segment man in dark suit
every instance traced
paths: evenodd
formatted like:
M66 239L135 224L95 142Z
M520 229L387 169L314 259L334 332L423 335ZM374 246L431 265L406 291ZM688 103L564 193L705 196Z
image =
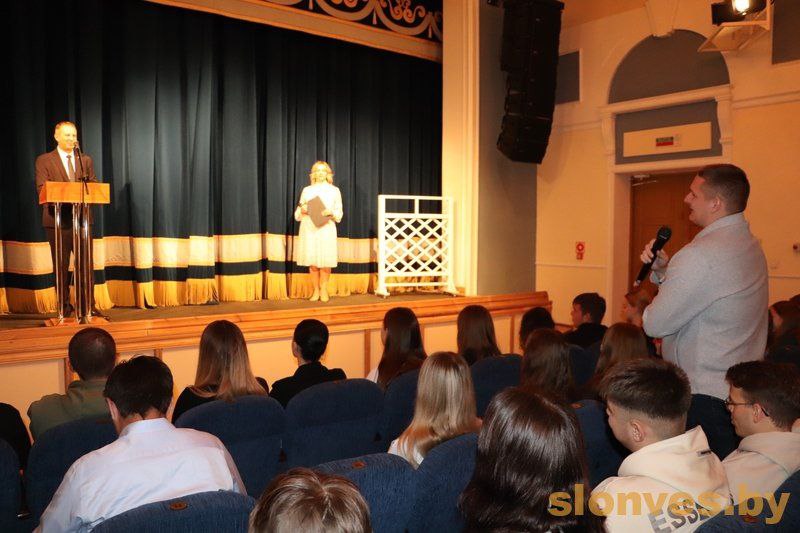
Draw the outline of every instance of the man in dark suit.
M37 190L37 196L46 181L79 181L83 175L87 175L90 181L97 181L94 171L92 158L85 154L81 154L80 159L76 159L77 131L76 126L71 122L59 122L55 127L54 137L57 143L56 149L38 156L35 163L35 178ZM72 205L63 205L61 210L62 230L61 265L56 265L55 246L55 226L53 205L42 205L42 221L50 247L54 271L59 268L65 281L62 288L62 301L67 302L69 293L69 282L68 273L70 257L73 245L72 234Z
M297 358L299 367L293 376L276 381L273 385L270 396L276 399L285 407L293 397L305 389L318 384L331 381L346 379L344 371L338 368L329 370L318 361L326 350L329 336L328 330L324 323L314 319L307 319L300 322L294 332L292 346L293 355Z

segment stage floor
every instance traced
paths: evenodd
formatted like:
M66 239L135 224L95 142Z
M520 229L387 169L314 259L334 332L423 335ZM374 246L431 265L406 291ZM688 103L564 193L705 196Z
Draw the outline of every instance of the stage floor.
M124 307L116 307L104 312L112 323L146 320L198 317L291 310L314 309L313 315L323 309L347 306L382 304L403 305L411 302L430 301L438 299L452 300L459 297L438 293L420 292L398 294L385 298L370 294L333 297L328 303L312 302L305 299L263 300L252 302L226 302L215 304L162 307L147 309ZM0 330L45 327L44 321L49 318L55 318L55 314L42 315L34 314L1 314L0 319Z

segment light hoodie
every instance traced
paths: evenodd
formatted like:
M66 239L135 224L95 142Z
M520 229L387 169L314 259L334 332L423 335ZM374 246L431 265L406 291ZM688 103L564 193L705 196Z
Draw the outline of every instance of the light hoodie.
M681 435L649 445L629 455L621 464L618 477L611 477L602 482L591 494L601 508L607 513L606 528L608 532L653 532L664 533L678 531L682 533L693 531L703 522L730 504L730 495L724 468L715 454L710 451L706 437L699 425ZM688 496L692 500L683 513L670 505L670 497L673 503ZM641 502L641 512L636 513L632 501L639 498ZM621 495L624 508L620 509L618 505ZM625 494L630 494L630 499L624 500ZM613 500L613 508L608 508Z
M800 433L786 432L765 432L747 436L740 442L739 447L725 458L722 464L725 469L734 501L737 503L750 497L755 493L764 494L774 492L786 479L800 468Z

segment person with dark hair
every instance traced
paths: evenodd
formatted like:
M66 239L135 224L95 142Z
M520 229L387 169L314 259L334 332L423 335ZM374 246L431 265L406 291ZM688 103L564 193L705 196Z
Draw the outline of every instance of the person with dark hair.
M594 375L583 387L580 395L587 399L600 399L600 385L606 373L619 363L630 360L650 357L646 337L642 329L634 324L619 322L609 327L600 344L599 355Z
M607 328L601 324L606 310L606 303L604 298L597 293L582 293L574 298L572 304L571 319L575 329L569 332L565 336L568 343L587 348L601 340Z
M608 532L665 530L683 532L692 531L709 518L723 509L731 500L725 472L719 459L710 450L702 428L697 427L685 432L687 414L691 403L691 388L685 372L671 363L657 359L637 359L618 364L608 372L600 387L607 404L608 422L617 440L632 452L621 464L618 476L606 479L593 490L600 508L609 511L606 524ZM652 510L643 504L637 512L635 503L629 504L624 495L634 494L646 501L657 502ZM676 494L687 496L677 511L671 496ZM624 508L605 509L609 502L623 502Z
M520 322L519 337L518 341L521 351L524 352L528 338L533 331L539 329L555 329L555 323L549 311L542 307L535 307L525 312L522 317Z
M381 337L384 347L379 365L370 372L366 379L376 382L385 389L391 380L404 373L421 367L426 355L423 345L421 332L417 317L410 308L402 307L396 307L389 310L384 316L381 332Z
M494 325L491 313L482 305L467 305L459 313L457 319L457 346L458 352L470 366L477 361L485 358L502 356L497 344Z
M736 433L743 438L737 449L722 461L736 502L746 499L742 494L756 492L762 494L774 492L782 482L800 468L800 433L792 433L792 425L800 416L800 371L795 366L761 361L749 361L732 366L726 373L726 379L729 385L729 395L726 402Z
M796 294L789 299L789 301L799 307L800 307L800 294Z
M800 346L800 307L790 301L784 300L775 303L769 307L769 320L770 328L767 349L767 358L771 359L776 357L780 357L780 352L791 351L797 351Z
M538 329L530 334L521 362L521 385L544 392L567 402L575 401L577 398L570 357L570 349L563 334L551 329Z
M760 244L751 232L743 213L747 203L750 187L745 173L733 164L705 166L696 176L684 201L690 208L689 220L703 228L690 243L677 252L671 260L662 249L655 258L651 251L652 241L647 244L641 256L642 262L653 262L651 280L660 286L658 294L644 312L643 323L645 331L649 336L662 339L662 354L665 359L680 366L688 376L694 394L706 396L713 407L709 409L707 417L728 418L722 402L728 391L724 378L726 370L735 363L762 358L766 348L768 293L766 260Z
M495 396L489 404L479 436L475 468L472 478L462 494L459 505L466 522L465 532L603 532L603 518L588 512L582 514L573 511L578 508L587 509L587 491L577 489L588 487L586 462L582 436L573 412L561 403L523 387L505 389ZM561 512L553 503L555 494L560 494L572 505L572 512Z
M25 470L31 447L30 437L19 412L15 407L5 403L0 403L0 439L5 440L14 450L18 458L20 469Z
M113 443L84 455L70 467L40 520L39 531L46 532L89 531L103 521L135 507L200 492L223 490L246 494L236 466L222 443L215 436L195 430L175 428L165 417L172 399L173 379L170 370L160 359L150 356L137 356L116 366L106 382L104 393L113 422L119 436Z
M294 331L292 343L292 353L298 363L298 368L292 376L276 381L273 385L270 395L277 400L285 407L294 396L309 387L326 382L346 379L345 373L341 368L329 369L321 364L320 359L326 350L329 337L328 327L320 321L313 319L305 319L298 324Z
M247 346L243 333L237 325L227 320L218 320L210 323L204 330L200 340L198 363L194 385L185 388L177 399L171 419L175 421L185 412L193 408L216 400L233 401L238 397L250 395L266 395L270 391L267 382L262 378L254 376L251 368Z
M371 533L370 515L368 506L355 484L343 477L319 472L306 468L294 468L274 478L259 499L250 515L248 533L326 532L331 533Z
M103 394L107 377L113 369L117 358L115 341L107 331L93 326L79 330L70 340L68 348L68 363L71 370L78 374L79 379L73 381L68 385L66 394L50 394L32 403L29 408L30 430L34 440L51 428L76 419L92 417L107 417L109 413Z

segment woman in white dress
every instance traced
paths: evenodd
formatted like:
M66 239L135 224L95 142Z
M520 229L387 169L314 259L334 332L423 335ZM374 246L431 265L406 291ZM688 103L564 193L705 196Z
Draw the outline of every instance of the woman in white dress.
M300 222L299 236L295 254L295 262L301 266L308 266L314 291L310 300L328 302L327 284L332 268L337 266L337 235L336 224L340 222L343 216L341 193L332 183L334 174L330 166L325 161L316 161L312 167L309 176L311 184L303 189L299 202L294 214L296 220ZM325 207L321 214L329 219L319 228L312 220L308 213L308 202L316 197L320 198Z

